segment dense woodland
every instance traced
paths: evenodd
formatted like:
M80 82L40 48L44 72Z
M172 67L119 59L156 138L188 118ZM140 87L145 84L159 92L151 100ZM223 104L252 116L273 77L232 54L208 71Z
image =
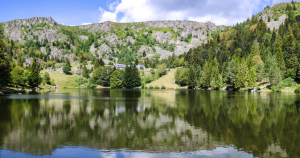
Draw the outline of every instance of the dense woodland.
M91 45L99 46L102 43L108 43L105 40L98 43L101 34L97 33L93 34L82 31L79 33L77 28L69 29L61 25L62 32L69 37L64 41L58 41L50 42L46 41L40 42L37 40L28 40L24 43L16 42L5 37L1 25L0 56L1 63L0 68L1 77L0 82L1 86L7 85L37 87L40 83L55 85L55 82L50 77L48 72L44 73L42 77L39 71L49 68L55 69L55 64L63 63L63 73L71 75L71 66L70 61L79 63L82 70L81 77L76 82L80 85L87 83L89 88L93 88L97 85L114 88L125 88L139 87L146 88L145 84L155 80L167 73L167 69L173 68L177 68L175 76L175 82L181 86L187 86L190 88L204 88L219 89L227 86L237 90L251 89L256 88L260 84L266 84L272 86L272 90L278 91L283 87L293 84L300 79L300 67L299 63L300 47L300 15L297 15L297 9L294 2L286 4L285 11L288 17L283 24L280 25L279 29L273 29L267 28L266 22L259 18L259 16L254 16L242 23L238 24L231 28L227 28L224 32L218 32L214 33L212 38L208 38L208 42L179 56L172 55L167 59L159 60L159 54L150 59L145 57L145 52L138 56L137 51L144 43L156 45L156 41L147 34L137 38L135 45L128 42L128 46L121 46L117 44L116 47L122 52L106 54L112 57L117 57L122 64L131 65L122 70L116 69L111 62L107 66L102 59L105 55L101 57L93 55L89 50ZM50 53L51 49L50 46L55 46L64 50L63 55L68 54L72 55L71 59L66 57L53 57ZM143 64L148 68L152 68L150 75L146 75L134 67L138 64ZM78 39L78 34L88 34L88 39L83 41ZM161 47L172 50L174 47L167 44ZM40 49L41 46L45 47L47 53L42 53ZM92 68L87 69L88 61L92 64ZM131 36L133 33L129 31L124 37ZM27 63L25 59L32 59L33 62Z

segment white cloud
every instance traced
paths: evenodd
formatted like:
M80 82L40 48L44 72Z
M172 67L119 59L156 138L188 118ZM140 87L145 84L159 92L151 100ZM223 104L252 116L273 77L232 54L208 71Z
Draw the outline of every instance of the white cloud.
M93 23L91 23L83 23L80 25L89 25Z
M107 11L100 7L99 6L99 10L101 13L99 20L99 22L111 21L116 22L117 20L117 15L116 13Z
M273 4L280 0L228 0L224 1L216 0L123 0L119 1L114 1L109 4L109 11L104 10L100 6L99 10L101 14L99 18L99 22L109 21L128 22L140 22L144 21L165 20L184 20L184 19L202 22L211 21L219 25L233 25L244 21L248 18L251 18L252 15L260 11L267 5Z

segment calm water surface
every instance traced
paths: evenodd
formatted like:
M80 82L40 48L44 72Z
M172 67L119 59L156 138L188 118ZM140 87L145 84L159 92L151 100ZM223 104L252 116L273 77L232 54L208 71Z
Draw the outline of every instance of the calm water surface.
M54 157L94 157L98 158L107 157L125 158L130 157L201 157L205 158L212 157L244 158L261 157L271 158L284 157L300 157L300 96L293 93L260 93L183 90L112 90L64 89L45 93L25 95L10 95L0 96L0 157Z

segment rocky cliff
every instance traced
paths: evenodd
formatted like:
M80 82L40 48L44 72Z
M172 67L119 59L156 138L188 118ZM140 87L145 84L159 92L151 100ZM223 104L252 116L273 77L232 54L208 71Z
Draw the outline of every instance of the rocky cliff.
M160 59L164 59L173 54L179 55L206 42L208 37L211 38L217 32L221 33L225 28L225 26L217 26L211 22L201 23L203 22L187 21L154 21L130 23L122 23L106 22L88 25L76 26L68 26L60 25L51 18L35 17L27 19L18 19L4 23L3 27L5 36L7 40L12 40L16 42L24 43L29 40L36 42L44 43L44 46L41 46L41 52L46 54L45 45L51 48L50 54L55 57L63 57L62 53L64 49L53 45L53 43L58 41L70 44L70 51L75 50L79 42L87 41L90 34L93 34L99 44L91 43L88 52L91 52L95 56L103 56L103 57L111 60L115 60L111 53L120 53L125 54L130 51L139 56L144 52L150 57L157 53L160 54ZM74 43L70 41L70 33L76 39ZM126 50L120 48L119 46L127 46ZM148 42L152 40L152 45Z

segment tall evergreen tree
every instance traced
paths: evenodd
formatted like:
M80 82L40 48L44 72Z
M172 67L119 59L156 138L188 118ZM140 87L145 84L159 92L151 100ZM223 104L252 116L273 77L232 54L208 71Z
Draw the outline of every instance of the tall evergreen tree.
M250 71L249 72L249 83L248 81L249 85L248 83L249 87L253 88L254 87L257 80L256 74L255 67L251 67Z
M141 86L141 79L139 75L139 72L138 67L137 69L134 65L131 69L132 73L131 74L132 82L131 80L132 84L132 87L137 87Z
M89 78L89 74L87 69L85 65L84 66L82 72L82 76L85 78Z
M5 85L9 83L10 81L10 73L11 69L10 62L8 56L7 57L4 53L5 45L2 38L2 29L0 29L0 87Z
M190 88L194 89L197 83L196 80L197 79L195 74L195 70L192 68L190 68L189 80L189 84Z
M126 66L125 69L123 82L123 86L127 88L132 88L133 87L132 82L132 67L130 66Z
M239 89L245 86L245 84L247 80L248 70L246 62L244 58L240 60L238 59L236 64L237 64L234 74L233 79L233 84L235 89Z
M278 62L279 67L282 72L285 72L285 62L283 58L283 54L281 49L279 44L278 46L277 44L277 48L275 48L276 60L277 64Z
M17 65L21 67L23 67L23 61L21 57L18 57L18 64Z
M104 66L105 64L102 58L101 58L99 62L100 67L101 66Z
M94 65L94 69L95 69L99 68L100 64L100 60L98 59L97 58Z
M32 65L30 67L31 77L30 75L29 85L32 87L38 87L38 86L40 82L40 72L38 64L36 59L34 59Z
M68 58L66 58L65 65L66 66L71 67L71 66L70 62Z

